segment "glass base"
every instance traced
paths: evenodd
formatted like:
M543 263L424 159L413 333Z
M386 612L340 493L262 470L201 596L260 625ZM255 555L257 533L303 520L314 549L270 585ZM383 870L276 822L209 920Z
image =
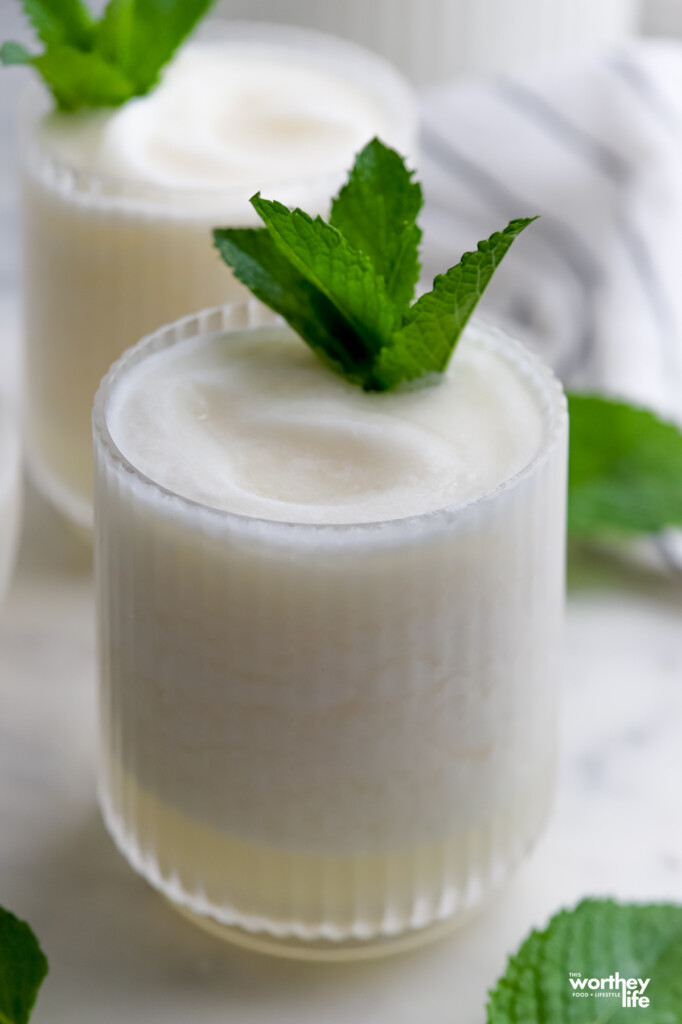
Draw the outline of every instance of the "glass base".
M261 953L302 960L335 961L359 960L404 952L440 938L471 920L496 894L536 840L546 817L548 793L537 792L522 816L514 806L497 821L441 843L371 856L300 854L248 844L202 825L151 797L117 766L111 778L105 779L115 762L110 760L100 780L99 798L105 824L118 848L131 865L182 914L198 926L224 940Z
M201 824L151 796L111 757L100 764L99 800L106 827L124 857L177 911L201 928L233 944L268 955L311 961L350 961L402 953L438 939L471 921L500 889L534 843L545 822L552 780L519 805L511 805L496 820L445 841L374 855L337 855L286 851L245 842Z
M475 906L442 921L398 935L379 937L369 940L326 941L320 940L307 942L293 937L280 938L262 933L250 932L237 926L225 925L213 918L196 913L187 908L167 899L168 904L183 917L210 934L226 942L259 954L302 961L323 963L334 962L339 963L374 959L407 953L446 938L466 925L482 911L490 900L484 900Z

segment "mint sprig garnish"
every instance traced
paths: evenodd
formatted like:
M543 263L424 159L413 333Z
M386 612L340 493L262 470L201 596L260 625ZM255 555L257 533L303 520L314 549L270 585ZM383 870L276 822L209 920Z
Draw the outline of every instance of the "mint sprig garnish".
M26 1024L30 1018L39 989L48 971L48 964L36 938L29 926L9 912L0 908L0 1024Z
M377 273L383 277L388 294L399 311L404 311L412 300L420 272L419 249L422 233L416 222L424 202L421 185L413 180L413 172L407 171L403 159L395 152L374 139L357 157L346 184L332 204L330 224L341 232L353 249L365 253Z
M536 217L512 221L503 231L494 233L488 240L479 242L477 251L463 254L460 263L435 279L433 289L421 296L417 302L409 308L398 331L394 334L390 345L381 352L379 360L379 374L386 388L393 388L402 381L414 380L429 373L444 373L457 341L497 268L515 239Z
M347 183L333 202L329 223L255 194L251 201L265 226L259 229L218 228L214 232L215 245L236 276L264 303L283 317L331 370L367 391L384 391L445 371L462 332L499 265L515 239L535 218L517 219L466 254L457 265L435 279L432 290L412 302L418 277L421 233L417 221L423 203L422 190L400 156L374 138L357 157ZM597 396L569 395L571 434L569 481L569 532L575 537L599 537L614 533L654 533L682 524L682 433L650 412Z
M419 271L419 243L422 235L416 221L423 203L421 189L399 155L374 138L358 156L348 181L333 203L330 223L256 195L250 201L266 226L259 229L218 228L213 232L216 247L237 276L261 301L282 316L328 366L349 381L369 391L385 391L427 375L444 372L465 325L513 240L534 218L513 221L503 232L498 232L434 282L434 288L411 306Z
M357 370L365 370L371 380L372 367L381 350L389 341L396 319L396 309L388 294L384 279L375 269L370 259L362 252L354 249L339 231L319 217L313 219L299 209L291 211L281 204L263 199L258 195L252 199L252 204L265 224L267 232L279 253L316 291L327 299L340 314L357 341L355 346Z
M6 65L26 64L33 67L42 77L52 92L58 107L66 112L85 107L118 106L135 96L145 95L157 84L160 72L215 0L110 0L100 20L96 22L81 0L23 0L24 11L46 49L40 54L32 54L19 43L7 42L0 46L0 62Z
M569 394L570 429L568 531L576 537L597 537L612 534L656 533L671 527L682 527L682 432L673 424L660 419L652 412L599 396Z
M587 899L570 911L563 911L554 916L543 931L533 931L509 962L504 975L489 994L487 1024L594 1024L601 1022L624 1024L647 1021L651 1024L680 1024L682 1020L682 907L670 904L619 904L614 901ZM635 981L630 987L621 985L622 979ZM627 1004L622 996L624 987L629 992Z

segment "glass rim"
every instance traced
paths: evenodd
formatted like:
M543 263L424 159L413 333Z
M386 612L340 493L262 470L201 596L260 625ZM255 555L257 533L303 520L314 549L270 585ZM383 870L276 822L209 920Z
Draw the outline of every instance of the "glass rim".
M515 489L538 472L556 451L567 431L568 417L567 402L563 387L550 368L521 343L499 328L477 318L472 319L465 332L500 352L520 371L538 396L545 420L545 429L539 450L525 466L495 486L477 495L433 510L393 519L339 523L316 523L269 519L221 509L185 496L166 487L144 473L118 448L109 430L107 419L108 403L116 384L130 370L153 354L190 339L222 332L229 334L284 324L283 320L254 298L200 311L182 318L146 336L126 351L111 367L102 380L95 396L93 411L93 441L96 456L101 451L106 461L125 473L142 488L147 496L153 496L182 510L188 517L198 517L218 529L227 527L236 530L267 529L273 539L291 537L295 535L341 537L373 535L380 533L387 539L397 531L402 534L411 527L450 525L473 507L487 504ZM229 320L235 316L244 318L244 324L230 325ZM253 314L257 322L248 322ZM97 521L97 500L94 514Z
M362 70L360 86L383 102L400 134L400 149L416 147L418 120L418 105L415 91L406 77L384 57L351 41L316 29L265 21L230 20L213 18L203 23L187 41L209 47L224 42L280 46L284 52L304 52L308 62L328 68L331 59L335 71L348 73L348 59L353 61L352 70ZM54 109L43 82L33 80L25 87L20 103L20 132L24 165L31 159L58 181L61 187L73 196L123 206L130 202L151 203L161 206L164 200L171 208L174 201L193 199L216 202L227 199L248 198L257 187L243 183L198 185L166 184L79 167L76 163L53 154L39 139L34 129L42 115ZM349 167L345 165L291 177L279 177L257 184L262 189L284 191L293 187L310 188L311 184L325 185L330 181L329 194L344 181ZM413 161L417 153L413 151L402 154ZM108 108L88 108L91 112Z

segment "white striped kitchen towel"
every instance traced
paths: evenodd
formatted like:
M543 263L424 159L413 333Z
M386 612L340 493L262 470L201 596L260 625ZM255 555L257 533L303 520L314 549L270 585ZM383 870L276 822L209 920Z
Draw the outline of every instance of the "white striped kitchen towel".
M483 304L484 314L506 323L546 357L569 386L598 388L646 404L682 422L682 46L669 42L640 42L604 56L530 75L442 87L424 96L421 175L427 195L425 215L425 270L427 277L451 264L464 251L516 216L542 215L517 242Z
M597 389L649 406L682 424L682 45L667 41L640 41L595 58L549 68L520 77L452 84L424 94L421 171L426 193L424 271L429 278L457 260L460 254L513 218L538 214L542 217L519 238L482 303L482 314L507 326L546 358L569 387ZM657 546L667 561L682 568L682 547L677 534Z

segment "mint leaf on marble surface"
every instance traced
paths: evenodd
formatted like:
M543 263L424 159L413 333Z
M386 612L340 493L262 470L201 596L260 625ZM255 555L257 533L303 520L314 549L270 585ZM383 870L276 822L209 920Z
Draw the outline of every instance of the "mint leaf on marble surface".
M682 1024L682 906L667 904L620 904L612 900L587 899L570 911L564 910L554 916L543 931L533 931L509 961L504 975L489 994L486 1024L653 1024Z
M405 382L444 372L463 329L497 267L515 238L534 218L514 221L502 232L498 232L434 282L434 289L410 306L419 269L418 245L421 236L416 219L422 204L421 190L400 156L374 138L357 157L347 184L333 203L330 223L262 198L259 193L250 201L263 221L272 245L265 242L261 229L215 229L213 239L224 260L263 303L284 317L331 369L368 391L387 391Z
M31 1015L39 989L48 971L48 964L36 938L29 926L9 912L0 908L0 1024L26 1024Z
M21 44L9 42L0 47L0 63L7 65L26 64L32 66L41 76L52 92L57 105L63 111L73 111L83 107L118 106L135 96L143 95L157 84L161 70L215 0L110 0L100 20L96 23L80 0L23 0L24 11L45 46L44 53L32 55Z
M660 419L652 412L621 402L594 395L569 394L570 431L568 524L570 533L577 537L589 537L616 533L623 534L656 533L670 527L682 527L682 432L673 424Z

